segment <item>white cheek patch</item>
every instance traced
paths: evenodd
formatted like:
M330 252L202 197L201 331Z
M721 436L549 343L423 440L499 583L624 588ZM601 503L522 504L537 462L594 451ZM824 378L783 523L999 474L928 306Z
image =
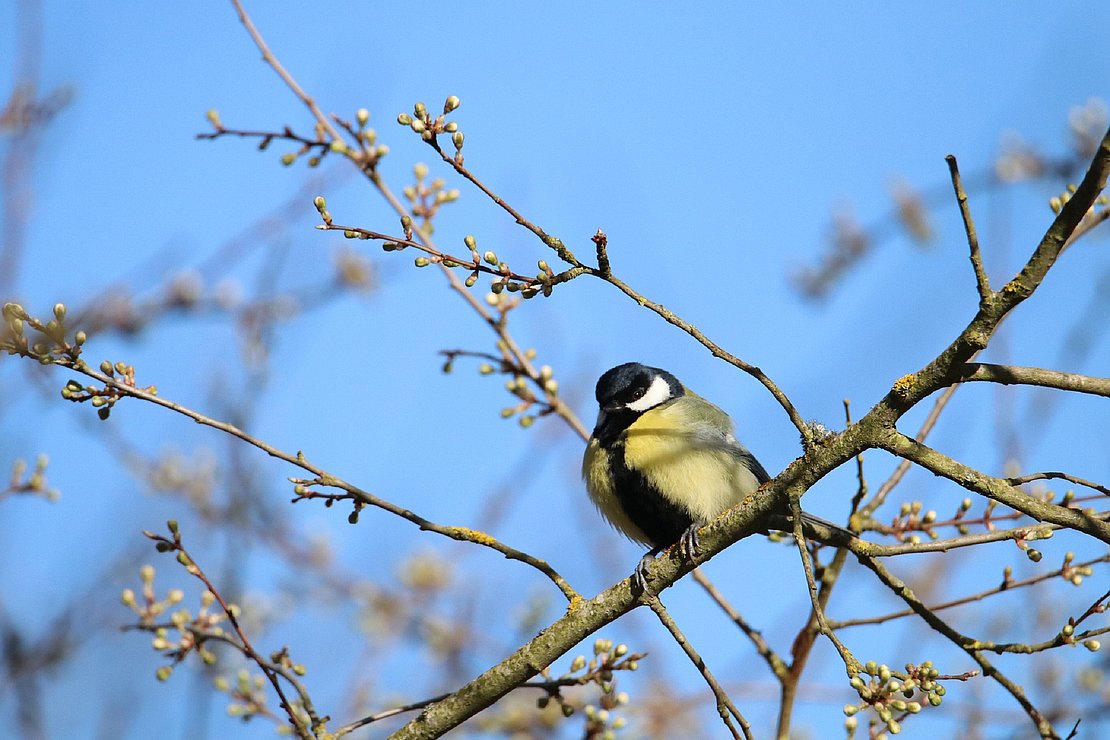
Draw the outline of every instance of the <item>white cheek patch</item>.
M643 396L635 401L627 405L627 409L638 412L643 412L655 407L672 398L671 390L669 385L663 377L656 376L651 385Z

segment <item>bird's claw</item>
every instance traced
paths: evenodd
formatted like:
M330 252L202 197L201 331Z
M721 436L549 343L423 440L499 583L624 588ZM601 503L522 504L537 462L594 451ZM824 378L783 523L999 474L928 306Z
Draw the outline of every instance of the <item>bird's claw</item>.
M679 554L692 563L696 563L698 550L700 546L699 539L699 523L695 522L683 532L679 540L678 545Z
M658 551L657 549L652 549L643 556L637 565L632 576L634 588L641 593L646 593L648 580L647 574L647 570L653 562Z

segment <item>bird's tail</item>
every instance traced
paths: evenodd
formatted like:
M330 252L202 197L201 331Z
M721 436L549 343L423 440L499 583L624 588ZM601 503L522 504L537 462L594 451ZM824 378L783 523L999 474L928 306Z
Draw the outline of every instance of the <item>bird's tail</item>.
M824 519L802 511L802 525L803 533L806 538L820 543L839 547L847 544L858 537L857 533ZM793 531L793 517L787 514L774 514L768 522L770 528L789 533Z

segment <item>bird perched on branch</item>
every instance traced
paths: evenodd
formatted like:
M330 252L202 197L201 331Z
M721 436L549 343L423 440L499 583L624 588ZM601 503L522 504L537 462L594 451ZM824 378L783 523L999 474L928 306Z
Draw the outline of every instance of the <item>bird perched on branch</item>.
M582 471L590 499L620 533L651 548L637 565L634 578L641 591L646 584L646 568L658 552L677 542L683 555L692 559L697 552L697 530L742 500L771 478L761 464L735 437L733 420L721 409L685 388L675 376L664 370L632 362L605 371L596 385L596 398L601 409L584 455ZM805 513L801 516L809 537L815 525L834 532L837 539L854 537L852 532ZM761 524L766 529L793 529L788 509L786 502Z

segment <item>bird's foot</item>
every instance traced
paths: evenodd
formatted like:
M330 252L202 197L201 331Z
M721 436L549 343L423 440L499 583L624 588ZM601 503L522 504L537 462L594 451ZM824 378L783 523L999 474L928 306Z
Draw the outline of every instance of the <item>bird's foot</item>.
M637 565L632 576L634 587L641 593L646 593L647 589L647 569L654 560L659 551L659 548L653 548L643 556Z
M683 532L678 542L678 550L680 555L692 563L696 563L699 546L699 528L702 523L695 522Z

